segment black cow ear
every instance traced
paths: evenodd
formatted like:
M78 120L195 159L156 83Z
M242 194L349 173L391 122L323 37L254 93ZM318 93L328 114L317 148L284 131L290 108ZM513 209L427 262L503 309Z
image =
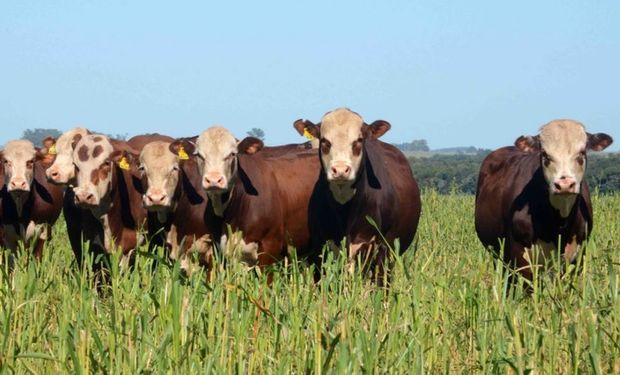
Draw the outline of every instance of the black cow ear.
M257 138L253 137L247 137L238 143L238 152L246 154L254 154L261 150L264 146L263 141Z
M389 122L382 120L377 120L370 124L371 125L364 124L365 133L365 137L373 138L376 139L380 137L388 131L390 130L391 126Z
M297 119L293 125L299 134L305 137L310 140L315 139L320 139L320 125L321 124L317 125L308 120Z
M593 134L587 133L587 149L594 151L601 151L603 150L613 143L612 137L607 134L603 133L599 133Z
M540 143L539 136L521 136L516 139L514 144L516 148L524 152L536 152L540 151Z

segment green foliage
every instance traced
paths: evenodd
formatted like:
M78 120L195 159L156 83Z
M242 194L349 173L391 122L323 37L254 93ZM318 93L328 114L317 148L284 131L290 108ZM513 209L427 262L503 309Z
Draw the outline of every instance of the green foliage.
M21 253L12 272L7 271L6 257L0 267L0 373L408 373L509 373L526 374L609 373L618 372L620 351L620 221L616 220L620 207L620 195L594 196L595 227L583 264L583 273L555 274L544 277L545 288L536 283L532 295L527 295L520 284L511 298L505 297L506 280L499 263L479 244L473 228L473 197L469 195L441 195L429 190L423 196L423 215L419 227L416 249L395 258L390 289L382 289L357 274L346 273L345 256L326 260L326 275L318 285L313 282L311 269L291 260L274 268L272 286L267 286L266 274L258 275L235 262L217 265L208 284L200 271L184 279L177 265L169 267L161 263L154 273L151 258L141 248L134 271L129 273L112 267L110 284L96 291L90 273L73 268L72 257L62 222L57 225L41 264Z
M404 152L419 151L427 152L431 150L430 149L428 145L427 140L423 139L419 139L421 140L414 140L410 142L407 142L399 144L394 144L395 147L399 148L399 149Z
M31 141L35 147L42 147L42 142L46 137L50 136L54 138L58 138L62 133L62 132L56 129L51 129L38 128L34 129L27 129L23 131L21 138Z
M480 166L488 151L479 149L476 154L470 155L463 154L455 155L444 155L436 154L430 157L410 157L409 161L414 174L421 188L433 189L442 194L447 194L454 191L460 193L475 194L477 186L477 180ZM620 191L620 153L608 153L596 154L592 153L588 157L587 178L591 191L598 190L602 193L608 193Z

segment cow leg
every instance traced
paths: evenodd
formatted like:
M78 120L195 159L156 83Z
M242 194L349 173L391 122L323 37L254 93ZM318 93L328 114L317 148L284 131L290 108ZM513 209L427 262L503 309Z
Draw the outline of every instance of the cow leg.
M44 245L48 238L50 231L50 227L47 223L41 224L37 224L33 221L30 221L26 229L25 236L25 243L29 244L33 244L33 254L38 261L41 261L43 249Z
M83 221L82 210L76 206L74 202L75 198L73 190L74 189L68 188L65 191L63 203L63 214L65 219L70 245L74 254L78 268L81 269L83 261L83 243L82 238L83 230L82 219Z

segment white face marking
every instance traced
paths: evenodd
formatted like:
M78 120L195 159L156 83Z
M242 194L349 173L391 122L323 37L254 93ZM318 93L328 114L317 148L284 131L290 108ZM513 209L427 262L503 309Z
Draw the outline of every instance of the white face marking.
M75 128L63 133L55 142L56 156L53 163L46 171L46 177L52 182L58 184L66 184L75 177L75 167L73 161L73 152L72 143L75 136L79 134L83 137L88 134L88 130L84 128Z
M321 136L320 143L322 164L335 199L342 205L352 198L356 191L351 187L357 176L363 156L363 141L364 137L363 130L364 125L363 120L360 116L347 109L338 109L325 115L322 120L320 130Z
M237 172L237 153L238 151L237 142L233 135L227 130L221 127L212 127L203 132L199 137L196 142L197 163L202 175L202 187L208 191L224 192L230 190Z
M111 188L112 173L113 163L108 159L114 150L108 138L102 135L88 135L80 140L76 145L72 155L77 170L76 179L76 186L74 190L76 198L76 203L91 208L99 206L102 199L106 197Z
M30 141L22 140L15 140L7 143L2 152L2 159L4 170L4 177L8 192L29 192L34 178L34 165L37 152L33 145Z
M541 148L543 173L548 184L551 196L556 195L551 201L552 205L565 217L569 214L575 199L574 195L580 193L580 187L586 168L586 157L587 135L582 124L569 120L556 120L542 127L539 135Z
M152 211L158 211L172 208L174 202L172 200L174 196L179 180L180 173L179 168L179 157L169 150L169 142L156 141L147 144L143 149L140 155L140 163L139 170L146 178L147 188L143 197L143 203L146 208Z

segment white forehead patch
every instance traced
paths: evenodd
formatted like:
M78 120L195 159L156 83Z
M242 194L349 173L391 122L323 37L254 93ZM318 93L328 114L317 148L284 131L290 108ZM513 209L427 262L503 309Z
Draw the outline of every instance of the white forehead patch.
M361 134L363 123L363 119L356 113L346 108L340 108L326 114L321 121L321 136L327 138L332 144L340 142L346 142L357 139Z
M32 142L25 140L15 140L7 143L3 150L3 154L5 159L13 161L26 161L30 160L34 158L36 154L36 150Z
M197 139L196 144L198 151L204 156L226 155L231 152L237 150L237 141L233 135L226 129L222 127L216 126L204 131Z
M71 155L73 150L72 145L74 137L79 134L83 137L88 136L88 130L84 128L74 128L64 133L56 140L55 144L56 152L59 154L64 154Z
M579 122L571 120L555 120L543 126L540 130L539 136L542 149L551 154L566 154L571 155L579 152L585 149L587 141L587 135L585 131L585 127Z
M140 163L145 164L151 168L159 166L169 166L174 163L178 161L178 156L173 154L169 149L170 142L159 141L155 141L149 143L145 145L140 154Z

